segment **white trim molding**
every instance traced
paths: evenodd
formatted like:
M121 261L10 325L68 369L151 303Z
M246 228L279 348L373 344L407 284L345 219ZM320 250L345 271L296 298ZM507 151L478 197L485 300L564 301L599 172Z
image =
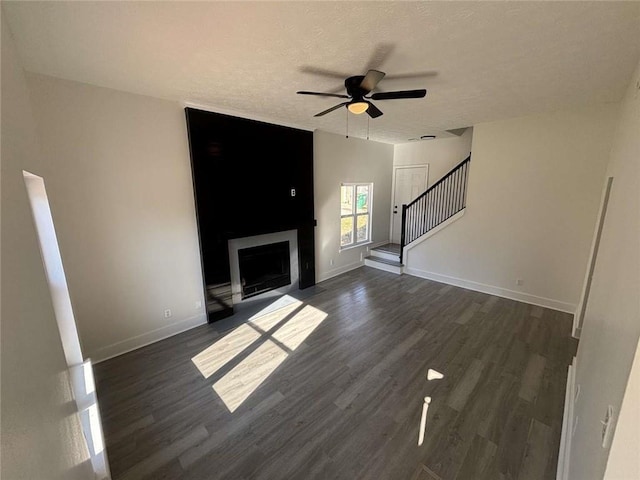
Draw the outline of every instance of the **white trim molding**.
M237 307L244 303L249 304L262 299L285 294L298 289L299 277L298 247L297 240L297 229L232 239L228 241L229 260L230 264L232 297L233 305ZM238 251L244 249L259 246L273 244L273 243L288 242L289 249L290 271L290 284L246 299L242 299L242 288L240 275Z
M316 281L318 283L322 282L339 275L358 268L364 266L364 260L362 260L345 265L319 273L318 274Z
M339 275L364 266L364 259L359 261L344 265L321 272L317 272L316 279L316 283L322 282ZM380 241L356 246L349 250L355 250L358 248L362 248L362 257L366 256L365 254L378 247L389 243L389 239L384 241ZM344 249L338 251L339 253L346 250Z
M98 363L143 347L178 334L207 323L207 318L204 312L199 314L157 329L108 345L97 350L91 354L94 365Z
M576 398L575 393L575 356L572 364L568 366L563 417L557 469L556 480L569 480L569 473L571 446L574 428L574 411Z
M464 279L448 276L406 266L404 266L404 273L438 282L460 287L522 302L573 314L576 308L575 304L569 303L525 293L511 290L504 288Z

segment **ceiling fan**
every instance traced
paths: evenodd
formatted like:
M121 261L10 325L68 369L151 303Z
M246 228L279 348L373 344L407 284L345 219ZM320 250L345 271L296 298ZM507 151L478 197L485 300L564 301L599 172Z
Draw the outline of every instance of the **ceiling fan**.
M366 113L372 118L376 118L384 114L370 100L387 100L400 99L423 98L426 94L426 89L374 93L368 96L377 85L384 77L386 73L376 70L369 70L366 75L352 76L347 78L344 83L347 94L322 93L318 92L302 91L298 91L297 94L333 97L348 99L350 101L343 102L315 115L316 118L327 114L341 107L346 106L351 113L358 114Z

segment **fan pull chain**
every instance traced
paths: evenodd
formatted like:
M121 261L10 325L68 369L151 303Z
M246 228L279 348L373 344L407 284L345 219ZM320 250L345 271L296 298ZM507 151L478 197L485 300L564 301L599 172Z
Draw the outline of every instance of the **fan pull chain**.
M348 109L344 109L346 110L346 136L347 140L349 138L348 134L349 120L349 113Z
M370 118L371 117L367 116L367 140L369 140L370 123Z

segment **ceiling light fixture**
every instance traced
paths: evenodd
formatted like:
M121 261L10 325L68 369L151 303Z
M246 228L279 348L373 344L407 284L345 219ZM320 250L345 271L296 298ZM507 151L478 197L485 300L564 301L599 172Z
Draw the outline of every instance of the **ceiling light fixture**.
M362 101L358 101L350 103L349 102L348 109L349 111L354 114L361 114L366 112L369 107L369 103Z

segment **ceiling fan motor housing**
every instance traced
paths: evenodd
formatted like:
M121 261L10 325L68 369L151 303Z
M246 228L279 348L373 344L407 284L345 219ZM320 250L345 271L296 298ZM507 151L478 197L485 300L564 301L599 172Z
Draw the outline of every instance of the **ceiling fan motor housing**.
M369 92L361 88L360 86L362 82L365 77L361 75L349 77L345 81L345 87L349 96L353 97L353 101L361 101L365 95Z

